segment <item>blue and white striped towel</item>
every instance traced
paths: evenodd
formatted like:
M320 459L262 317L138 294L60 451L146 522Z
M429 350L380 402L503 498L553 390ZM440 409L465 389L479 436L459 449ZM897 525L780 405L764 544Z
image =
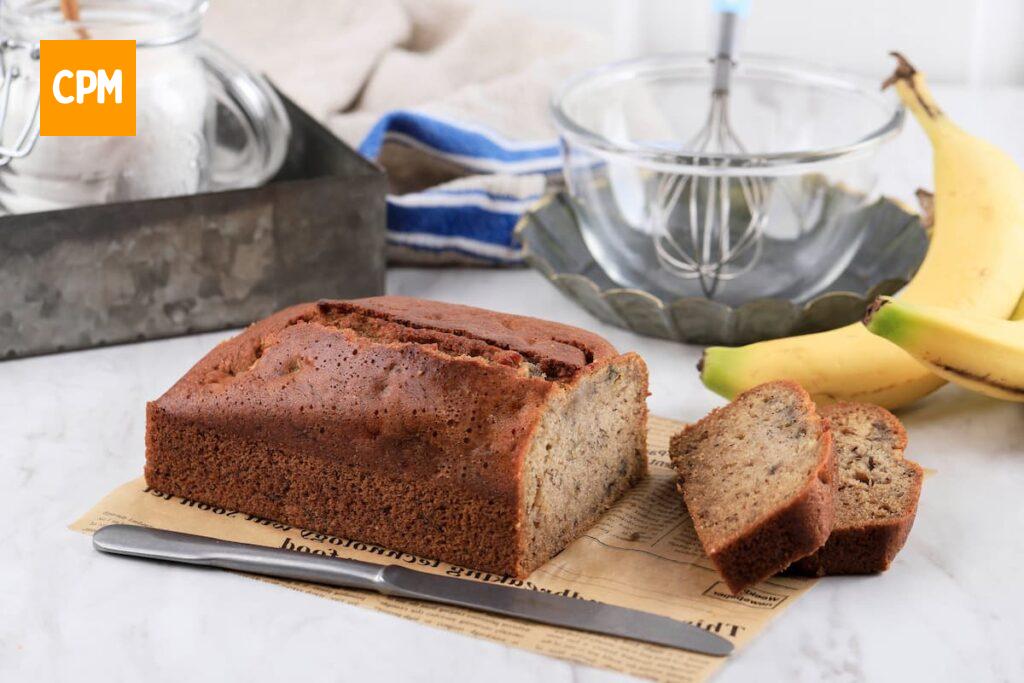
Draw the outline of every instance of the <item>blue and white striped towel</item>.
M389 195L387 210L388 240L392 261L411 263L461 263L494 265L519 265L522 261L520 250L512 235L520 216L543 196L550 179L558 177L562 168L558 140L514 140L480 125L443 119L435 114L400 109L381 118L360 145L360 153L380 161L386 168L402 163L404 175L455 177L449 180L419 190Z
M612 57L606 41L579 28L542 22L514 7L471 0L290 0L286 3L265 1L253 12L253 0L219 0L212 4L203 32L272 80L340 137L380 163L388 171L391 196L388 201L389 253L391 263L517 265L523 260L511 234L520 215L544 194L559 175L559 148L547 110L550 91L569 76Z

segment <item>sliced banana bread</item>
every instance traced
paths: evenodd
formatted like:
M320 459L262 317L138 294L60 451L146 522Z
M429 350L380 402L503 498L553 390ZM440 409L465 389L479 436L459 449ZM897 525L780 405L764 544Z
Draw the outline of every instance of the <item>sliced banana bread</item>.
M756 386L671 439L670 457L680 476L679 486L705 551L733 593L777 573L821 547L832 529L834 512L833 487L835 465L828 422L820 417L808 393L795 382L779 381Z
M814 575L875 573L885 570L902 547L909 533L915 517L923 475L919 465L902 457L907 441L905 430L895 416L884 409L873 405L842 403L823 408L822 413L831 423L837 466L836 515L832 532L824 546L811 555L796 562L791 569L792 573Z
M153 488L296 526L491 572L524 577L580 535L646 472L647 368L636 353L619 354L605 339L586 331L547 321L456 305L393 296L349 301L324 301L294 306L257 323L214 349L158 400L148 404L146 481Z

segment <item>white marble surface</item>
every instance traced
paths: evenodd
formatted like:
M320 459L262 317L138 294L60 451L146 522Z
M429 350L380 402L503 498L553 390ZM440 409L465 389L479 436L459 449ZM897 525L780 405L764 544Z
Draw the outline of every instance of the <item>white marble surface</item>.
M625 677L437 630L232 575L111 558L92 552L88 538L68 531L65 526L115 486L140 474L143 462L144 402L157 396L226 333L0 363L0 552L0 681L371 680L612 681ZM902 414L911 435L909 455L937 473L926 481L915 530L892 569L881 577L825 579L724 667L717 681L939 681L1024 680L1024 406L1000 403L949 386ZM635 349L647 359L652 375L651 408L658 414L684 420L697 418L721 401L701 387L694 368L699 349L639 337L595 322L531 271L392 270L388 290L550 318L595 329L623 349ZM946 91L949 108L1024 160L1024 136L1013 131L1024 108L1023 91L989 91L980 100L963 91ZM904 142L915 155L912 171L902 176L901 191L927 180L927 163L914 133Z
M0 509L6 522L0 540L0 681L95 680L354 680L358 678L408 680L473 679L485 670L491 680L604 681L619 676L444 632L231 575L129 561L94 554L86 537L67 531L66 525L116 485L140 474L143 460L144 402L160 394L222 335L216 334L0 363ZM725 667L718 680L1020 680L1024 675L1021 647L1024 630L1024 555L1020 535L1024 525L1024 406L1003 404L948 387L903 415L911 434L910 455L938 472L926 482L916 528L891 571L880 577L824 580ZM653 412L679 419L696 419L720 401L700 386L694 367L699 349L639 337L591 321L533 272L397 270L391 273L389 290L548 317L597 329L621 349L635 349L646 358L652 371Z

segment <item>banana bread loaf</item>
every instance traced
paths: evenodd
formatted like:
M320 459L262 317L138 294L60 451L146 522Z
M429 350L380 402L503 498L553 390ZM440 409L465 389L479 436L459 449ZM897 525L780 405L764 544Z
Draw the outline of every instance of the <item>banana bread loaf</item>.
M146 481L155 489L328 534L354 539L491 572L524 577L576 538L646 472L647 369L640 356L620 355L601 337L574 327L467 307L400 297L382 297L349 301L323 301L284 309L216 347L158 400L147 404Z
M679 486L702 546L733 593L786 569L793 561L812 553L824 544L832 528L834 512L833 487L835 464L829 423L818 415L815 405L806 391L795 382L777 381L756 386L673 437L670 444L670 457L679 475Z
M840 403L823 407L821 413L831 423L837 467L836 516L830 536L824 546L809 556L794 563L788 573L817 576L841 574L863 574L885 571L902 547L912 527L920 495L923 473L919 465L902 457L908 438L900 421L886 409L870 404Z

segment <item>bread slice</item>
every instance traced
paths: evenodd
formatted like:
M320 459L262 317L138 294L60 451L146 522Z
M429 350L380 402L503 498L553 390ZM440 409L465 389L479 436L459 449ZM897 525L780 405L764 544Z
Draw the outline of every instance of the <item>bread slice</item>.
M832 532L824 547L795 563L790 573L819 576L834 574L861 574L886 570L904 544L914 520L923 476L919 465L902 457L907 441L906 432L896 417L884 409L874 405L842 403L822 408L822 414L831 422L837 466L836 516Z
M834 518L833 485L835 465L828 422L820 417L809 394L794 381L778 381L756 386L671 438L670 457L680 476L679 486L703 547L733 593L784 570L794 561L816 551L828 538Z

